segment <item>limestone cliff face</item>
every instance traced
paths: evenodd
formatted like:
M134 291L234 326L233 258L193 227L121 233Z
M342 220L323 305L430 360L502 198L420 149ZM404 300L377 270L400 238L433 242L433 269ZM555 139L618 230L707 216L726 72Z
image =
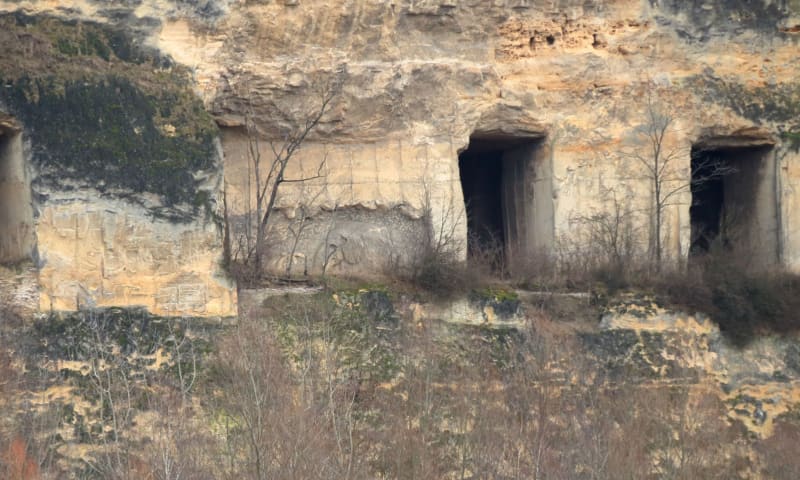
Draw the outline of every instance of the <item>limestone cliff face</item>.
M264 138L279 139L314 101L315 86L334 72L346 72L342 93L296 164L308 176L325 158L325 180L319 188L308 184L285 188L281 203L290 218L311 198L325 212L357 207L373 213L401 208L407 212L430 211L434 226L454 223L453 234L463 242L468 232L458 158L472 139L491 138L510 156L516 141L526 140L532 145L515 180L516 203L530 206L516 211L518 249L526 252L582 249L590 241L575 220L613 209L610 199L627 205L643 250L653 233L648 174L629 154L646 148L638 134L645 123L648 98L675 121L664 146L677 155L673 187L691 183L690 152L764 148L763 157L737 169L756 180L755 185L731 187L747 192L736 209L752 209L755 220L742 228L749 237L747 249L763 263L781 263L796 269L800 263L800 244L793 228L798 199L794 191L800 91L796 80L800 5L796 2L651 2L629 1L491 2L402 1L398 2L267 2L233 6L212 35L185 36L186 22L165 23L157 45L181 59L182 39L191 38L203 53L185 57L205 80L204 97L221 126L235 128L254 118ZM665 211L661 236L667 257L684 258L692 246L691 191L686 187ZM247 192L246 158L239 153L244 139L230 134L224 142L231 189ZM319 265L321 257L313 252L326 242L310 239L303 258ZM357 230L336 239L339 245L362 240ZM233 210L243 211L242 194L233 196ZM381 245L370 255L380 257Z
M376 272L393 252L408 257L425 228L442 227L462 244L470 233L466 210L458 154L481 143L502 153L503 226L506 247L524 258L535 252L582 252L592 237L579 220L625 204L640 250L653 243L652 210L646 169L629 155L646 148L639 135L646 120L648 98L675 121L664 146L676 154L673 186L691 183L691 152L717 152L753 181L731 181L728 208L755 212L742 228L743 246L762 262L800 268L800 237L795 226L800 200L796 187L800 158L797 152L800 111L799 61L800 2L794 1L524 1L372 0L224 1L178 2L147 0L124 5L96 0L75 0L64 2L0 2L0 10L94 22L125 33L133 44L175 61L221 129L230 218L234 221L234 248L242 238L254 206L254 177L247 153L253 138L242 127L251 120L257 129L262 156L270 158L270 141L277 143L315 108L321 90L335 78L340 89L329 110L290 166L292 178L315 177L314 181L283 185L277 207L285 214L275 223L273 268L306 271ZM665 210L661 232L665 257L684 259L695 241L691 191L686 187Z
M0 160L5 171L20 170L16 183L3 182L1 189L5 197L24 189L28 196L15 195L4 207L20 216L28 215L27 225L33 227L15 260L32 257L37 267L42 312L118 305L147 307L152 313L201 316L235 315L235 292L221 270L221 228L216 200L221 186L221 166L216 127L190 90L184 72L158 53L139 46L128 31L94 23L82 24L47 16L32 16L18 12L1 16L3 44L7 45L0 57L0 74L4 86L0 94L0 109L18 125L10 148L6 148ZM13 240L9 230L3 229L3 241Z

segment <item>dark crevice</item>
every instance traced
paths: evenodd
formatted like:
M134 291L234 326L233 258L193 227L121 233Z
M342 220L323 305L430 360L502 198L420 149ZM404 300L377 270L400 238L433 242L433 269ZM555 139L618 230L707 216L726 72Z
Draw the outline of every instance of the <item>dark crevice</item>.
M709 177L712 173L712 164L708 161L710 156L706 153L693 152L691 164L693 181L691 189L692 197L692 203L690 209L691 227L692 231L691 236L692 241L689 255L700 255L709 251L713 242L718 238L721 226L724 202L724 185L722 177L717 176L704 181L698 181L698 179Z

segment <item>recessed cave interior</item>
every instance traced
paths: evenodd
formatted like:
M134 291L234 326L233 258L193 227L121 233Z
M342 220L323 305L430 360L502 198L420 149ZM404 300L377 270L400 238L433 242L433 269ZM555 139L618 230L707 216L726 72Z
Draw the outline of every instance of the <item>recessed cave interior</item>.
M13 130L0 127L0 263L5 264L13 263L29 258L33 249L33 223L30 187L25 173L23 159L22 136L19 132Z
M694 146L691 153L692 201L690 209L691 235L690 258L699 258L711 251L723 251L736 252L737 257L748 262L749 266L762 267L773 265L778 259L778 215L775 180L775 165L771 147L709 147Z
M535 240L533 216L535 208L533 195L536 154L541 143L540 139L520 138L496 135L475 135L471 136L468 148L459 155L459 169L467 216L468 246L468 257L473 260L478 259L490 260L495 266L500 266L518 252L523 254Z

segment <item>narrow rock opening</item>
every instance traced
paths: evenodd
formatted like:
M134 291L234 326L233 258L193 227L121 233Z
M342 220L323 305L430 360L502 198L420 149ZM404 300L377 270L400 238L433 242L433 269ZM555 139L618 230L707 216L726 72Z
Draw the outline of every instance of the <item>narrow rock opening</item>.
M738 258L746 260L753 266L770 266L778 260L778 227L774 164L771 147L729 147L709 148L693 147L691 156L692 202L690 209L691 229L690 257L698 257L716 249L736 252Z
M33 249L33 224L30 188L24 168L21 133L11 128L7 128L0 124L0 263L7 264L16 262L29 258Z
M535 155L541 142L535 139L472 135L469 146L459 157L459 167L461 183L467 212L468 255L471 260L489 260L498 268L517 252L524 253L534 241L533 197Z

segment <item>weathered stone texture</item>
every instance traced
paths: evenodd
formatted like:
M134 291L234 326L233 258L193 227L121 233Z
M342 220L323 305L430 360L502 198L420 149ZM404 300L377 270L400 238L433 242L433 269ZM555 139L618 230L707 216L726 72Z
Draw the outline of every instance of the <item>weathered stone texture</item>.
M139 43L136 21L108 25L93 22L70 10L60 17L17 12L0 16L0 36L5 47L0 53L0 132L0 193L4 222L0 231L0 249L15 255L0 255L0 263L30 259L38 271L40 311L73 310L86 307L143 306L157 315L228 316L237 314L234 284L224 276L222 265L222 233L217 201L223 183L216 125L191 92L185 70Z
M34 248L34 235L33 214L31 200L30 178L25 168L22 139L20 133L21 128L14 119L0 113L0 232L0 262L11 263L18 262L30 257Z
M277 225L291 225L299 210L307 213L312 224L294 249L281 242L279 258L318 258L327 232L349 228L368 254L362 270L374 271L385 251L391 224L383 212L398 214L395 227L401 231L430 212L433 227L444 226L461 244L467 240L466 210L459 180L458 155L468 147L470 136L512 142L536 140L538 146L527 154L525 176L515 185L533 205L518 222L524 225L521 251L580 255L590 238L579 219L610 211L615 203L627 206L637 248L647 249L653 231L649 184L645 169L629 155L646 147L639 135L649 99L675 119L666 147L677 154L672 185L689 183L691 148L772 147L771 159L760 167L773 183L761 185L752 204L769 204L777 221L768 254L792 269L800 268L800 236L793 225L797 203L796 148L791 141L800 129L800 64L797 60L800 5L795 1L648 2L637 0L589 1L399 1L205 2L206 8L157 0L145 0L127 10L128 17L110 13L98 1L72 0L55 10L44 2L0 2L0 8L95 20L130 29L142 43L189 67L194 88L223 130L229 214L240 221L253 209L253 178L246 155L248 137L240 132L249 119L255 124L264 154L269 155L269 140L278 142L318 105L320 90L335 84L339 91L319 126L294 158L290 175L315 175L324 159L323 178L282 187ZM665 211L662 232L665 257L682 261L691 247L690 191L677 195ZM363 211L356 222L338 224L334 212Z
M225 33L227 40L212 63L198 70L211 72L231 58L216 91L205 90L211 109L228 125L243 125L246 114L256 121L264 137L279 138L308 103L314 83L339 68L346 72L343 91L317 132L314 144L300 153L303 164L316 164L323 156L317 144L326 144L326 206L401 205L426 197L433 212L459 210L457 237L466 237L463 200L459 186L457 158L471 136L503 128L508 138L541 135L544 149L531 158L538 173L526 181L539 196L528 221L537 233L528 233L529 250L580 249L585 239L575 219L610 210L610 197L630 207L642 250L651 231L648 178L642 167L625 154L645 147L635 130L644 123L645 100L649 95L676 120L666 146L681 156L673 175L678 183L689 183L689 150L717 141L716 148L780 145L780 132L797 128L793 111L797 40L783 26L795 15L796 5L716 3L711 7L631 1L603 2L463 2L354 2L308 1L291 8L279 3L258 4L231 11ZM684 258L690 249L690 195L687 190L667 209L662 230L666 258ZM301 205L306 197L291 186L284 191L282 206ZM242 163L233 144L244 140L229 137L224 142L228 164ZM398 143L426 151L424 158L397 154ZM769 104L759 107L759 89L781 92ZM385 180L397 169L402 188L386 188ZM241 184L244 168L228 171L228 182ZM787 240L784 245L783 263L796 268ZM784 189L794 180L781 176ZM771 196L794 196L786 191Z
M148 218L145 211L123 201L103 198L88 191L80 191L75 195L60 195L44 206L38 219L37 234L41 258L39 278L41 289L40 310L47 312L111 306L143 306L156 315L225 316L237 311L235 291L230 281L213 272L219 272L219 233L214 223L196 224L178 224Z

